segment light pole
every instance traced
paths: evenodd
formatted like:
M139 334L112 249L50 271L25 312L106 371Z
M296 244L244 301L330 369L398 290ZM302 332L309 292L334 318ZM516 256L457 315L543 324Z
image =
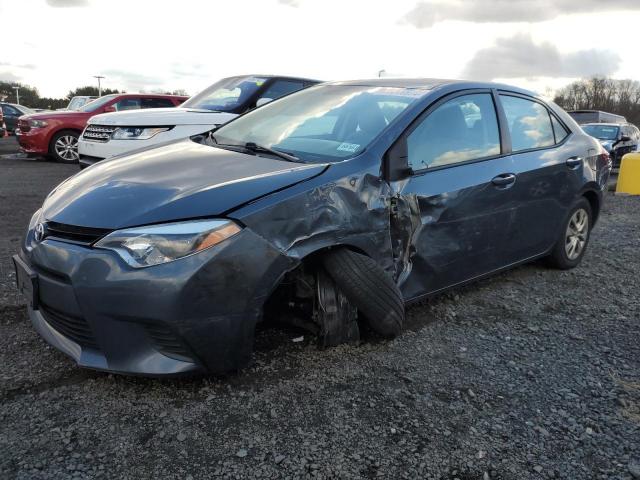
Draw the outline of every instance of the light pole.
M380 70L378 72L378 78L381 78L383 73L386 73L386 70L384 69Z
M19 92L20 87L18 86L14 86L13 89L16 90L16 102L19 106L20 105Z
M96 78L98 81L98 85L99 95L97 96L102 96L101 93L101 79L102 79L106 78L104 76L96 75L93 77Z

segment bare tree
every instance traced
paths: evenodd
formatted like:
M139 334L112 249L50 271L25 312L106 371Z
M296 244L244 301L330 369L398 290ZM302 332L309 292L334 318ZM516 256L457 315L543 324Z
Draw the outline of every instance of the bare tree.
M617 80L601 77L594 77L575 82L557 91L554 99L556 103L567 110L587 109L592 110L600 110L618 114L625 116L629 122L640 125L640 82L632 80Z

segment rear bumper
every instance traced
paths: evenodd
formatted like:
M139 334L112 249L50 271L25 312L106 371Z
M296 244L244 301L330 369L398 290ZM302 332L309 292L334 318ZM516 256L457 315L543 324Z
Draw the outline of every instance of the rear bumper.
M37 309L29 308L32 324L46 341L75 360L79 366L118 373L153 376L172 376L196 373L221 373L240 369L250 362L253 346L254 329L262 314L262 305L283 273L290 268L292 261L247 228L216 247L170 263L142 269L131 269L113 252L47 239L22 252L20 256L37 275ZM32 236L29 232L26 242L31 242Z

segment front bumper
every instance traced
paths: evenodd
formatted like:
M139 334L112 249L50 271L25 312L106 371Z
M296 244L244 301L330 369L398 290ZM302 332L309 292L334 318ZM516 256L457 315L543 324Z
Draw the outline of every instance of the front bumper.
M47 239L22 252L20 256L37 274L38 283L36 309L29 307L30 318L35 328L46 341L71 357L82 367L121 373L154 376L176 375L192 373L221 373L239 369L250 363L255 325L261 318L263 304L284 272L291 268L292 261L247 228L235 236L212 248L170 263L141 269L132 269L113 252ZM28 234L27 244L35 245Z
M88 141L81 137L80 136L78 143L78 151L81 157L86 157L99 159L103 159L122 154L147 146L152 145L157 142L148 141L130 140L111 140L104 142Z
M104 158L85 155L80 154L79 161L80 170L88 167L103 160L104 160Z
M48 133L46 128L33 128L27 132L23 132L18 129L17 128L15 133L22 151L29 154L38 155L44 155L48 154Z

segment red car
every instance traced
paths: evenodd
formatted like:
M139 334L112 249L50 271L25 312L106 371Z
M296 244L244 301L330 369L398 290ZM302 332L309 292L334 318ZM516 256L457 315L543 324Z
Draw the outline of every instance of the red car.
M77 163L79 158L77 147L78 138L84 129L89 118L95 115L103 113L145 108L162 108L178 106L189 97L183 96L144 94L113 94L103 96L86 104L75 111L66 111L46 112L22 116L19 120L16 132L17 138L22 150L28 154L48 156L59 162L68 163Z

